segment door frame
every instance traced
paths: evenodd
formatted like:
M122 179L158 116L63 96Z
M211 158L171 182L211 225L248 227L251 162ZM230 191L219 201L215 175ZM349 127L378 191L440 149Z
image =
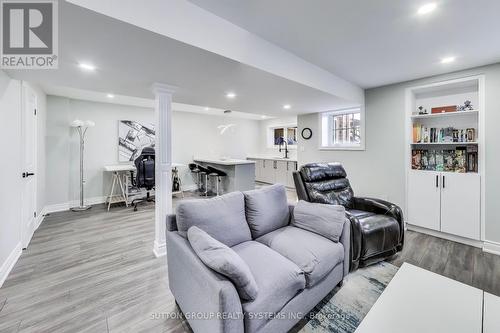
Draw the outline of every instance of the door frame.
M27 143L26 140L26 128L25 124L27 120L26 115L27 100L29 93L33 94L36 113L34 117L33 131L34 131L33 163L34 183L34 209L37 215L37 216L32 219L33 223L26 225L27 221L24 220L24 208L25 210L24 201L24 182L21 183L23 188L21 196L21 223L20 228L22 248L24 249L28 247L34 232L36 222L38 218L37 204L38 200L38 190L37 186L38 174L38 123L37 119L38 111L38 97L34 89L23 80L21 84L21 153L22 151L21 169L19 173L20 178L23 172L25 172Z

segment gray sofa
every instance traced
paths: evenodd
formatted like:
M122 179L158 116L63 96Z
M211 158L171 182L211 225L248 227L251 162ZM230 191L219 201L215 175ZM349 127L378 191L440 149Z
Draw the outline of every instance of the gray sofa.
M178 204L176 215L169 215L167 219L167 250L169 286L178 304L194 332L287 332L337 285L341 284L349 269L350 223L348 219L344 220L339 242L334 242L315 233L290 225L294 207L287 205L285 188L278 185L244 193L234 192L213 199L184 201ZM233 283L224 276L207 267L197 256L186 237L186 231L191 226L197 226L235 251L249 267L259 289L257 297L252 301L242 301Z

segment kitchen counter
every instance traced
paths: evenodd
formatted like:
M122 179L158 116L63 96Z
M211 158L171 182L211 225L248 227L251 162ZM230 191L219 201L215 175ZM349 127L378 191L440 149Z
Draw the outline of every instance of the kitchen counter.
M211 167L226 173L226 176L221 178L221 183L220 185L224 193L236 191L245 191L255 189L255 161L236 159L221 159L199 158L195 158L194 162L204 167Z
M254 161L239 159L215 159L199 158L195 158L194 161L197 162L214 164L230 166L231 165L233 165L254 164L255 162Z
M280 161L284 161L297 162L297 159L295 158L288 158L286 159L282 157L274 156L265 156L255 155L253 156L247 156L247 159L260 160L265 160Z

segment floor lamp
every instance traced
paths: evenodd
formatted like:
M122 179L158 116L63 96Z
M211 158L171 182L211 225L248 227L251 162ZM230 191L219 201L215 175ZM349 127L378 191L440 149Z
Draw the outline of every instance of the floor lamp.
M71 127L76 128L79 134L80 142L80 201L79 206L70 209L75 212L88 210L92 206L88 205L84 205L84 152L85 136L87 131L89 127L95 126L95 123L92 121L86 120L88 121L83 121L76 119L71 123Z

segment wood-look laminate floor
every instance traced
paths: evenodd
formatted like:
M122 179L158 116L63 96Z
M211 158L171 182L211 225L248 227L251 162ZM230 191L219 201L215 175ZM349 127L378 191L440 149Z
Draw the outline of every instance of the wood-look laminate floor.
M139 212L133 212L132 208L117 207L108 212L102 204L86 212L61 212L47 216L0 290L0 332L148 332L189 332L189 327L180 318L173 297L168 288L166 258L155 258L152 252L154 232L154 212L153 205L139 207ZM496 294L500 296L500 257L484 253L478 249L414 232L408 232L406 245L402 254L392 260L393 264L399 265L406 261ZM294 192L289 192L289 199L294 201Z
M443 239L412 231L407 231L405 235L405 245L403 250L398 256L388 261L395 265L400 266L405 262L415 265L491 293L500 296L500 256L484 252L479 248L474 247Z

